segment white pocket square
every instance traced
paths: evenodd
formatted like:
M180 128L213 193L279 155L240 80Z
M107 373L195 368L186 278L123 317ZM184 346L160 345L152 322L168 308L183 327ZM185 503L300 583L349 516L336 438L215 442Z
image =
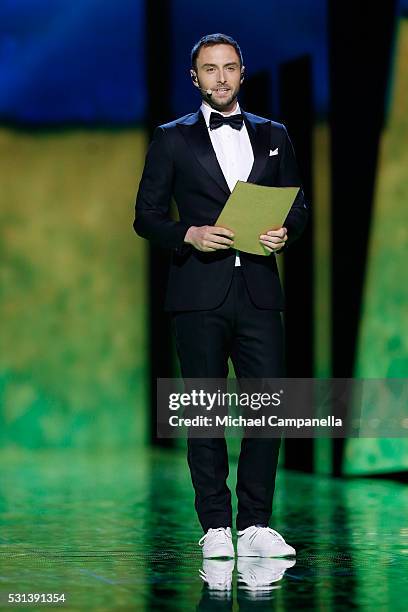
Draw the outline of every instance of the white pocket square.
M276 149L272 150L269 151L269 156L279 155L278 154L278 146Z

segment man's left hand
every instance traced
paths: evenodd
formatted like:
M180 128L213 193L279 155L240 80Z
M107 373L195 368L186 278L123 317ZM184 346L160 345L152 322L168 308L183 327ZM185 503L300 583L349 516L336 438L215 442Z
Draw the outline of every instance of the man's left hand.
M287 228L283 227L277 230L270 230L263 234L259 237L261 244L263 244L268 251L272 253L278 251L284 246L287 239Z

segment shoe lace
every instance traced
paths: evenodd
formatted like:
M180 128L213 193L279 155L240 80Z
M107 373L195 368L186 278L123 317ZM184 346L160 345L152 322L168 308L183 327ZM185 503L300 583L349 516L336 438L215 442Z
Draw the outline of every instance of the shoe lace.
M221 527L219 528L210 528L205 535L201 537L198 543L201 546L203 546L205 542L207 537L215 533L216 531L219 535L223 534L225 537L230 538L230 537L226 529L226 528Z
M256 537L260 534L264 535L267 533L271 535L277 540L284 543L284 539L278 532L273 529L269 527L256 527L254 531L249 537L249 541L252 543Z

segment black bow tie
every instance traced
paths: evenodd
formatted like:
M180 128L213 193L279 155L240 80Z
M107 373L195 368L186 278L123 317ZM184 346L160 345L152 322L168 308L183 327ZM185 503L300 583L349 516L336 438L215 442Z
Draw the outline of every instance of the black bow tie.
M233 129L240 130L243 124L243 114L238 114L227 116L215 112L211 112L209 124L210 130L213 130L218 128L224 124L230 125Z

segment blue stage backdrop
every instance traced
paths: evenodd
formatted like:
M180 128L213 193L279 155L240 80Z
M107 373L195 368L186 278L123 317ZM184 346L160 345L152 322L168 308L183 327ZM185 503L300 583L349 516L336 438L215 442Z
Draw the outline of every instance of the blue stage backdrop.
M140 121L144 114L146 96L144 70L144 3L140 0L123 0L119 3L113 1L83 0L79 2L66 0L2 0L0 7L0 119L34 123L85 122L105 122L123 123Z

